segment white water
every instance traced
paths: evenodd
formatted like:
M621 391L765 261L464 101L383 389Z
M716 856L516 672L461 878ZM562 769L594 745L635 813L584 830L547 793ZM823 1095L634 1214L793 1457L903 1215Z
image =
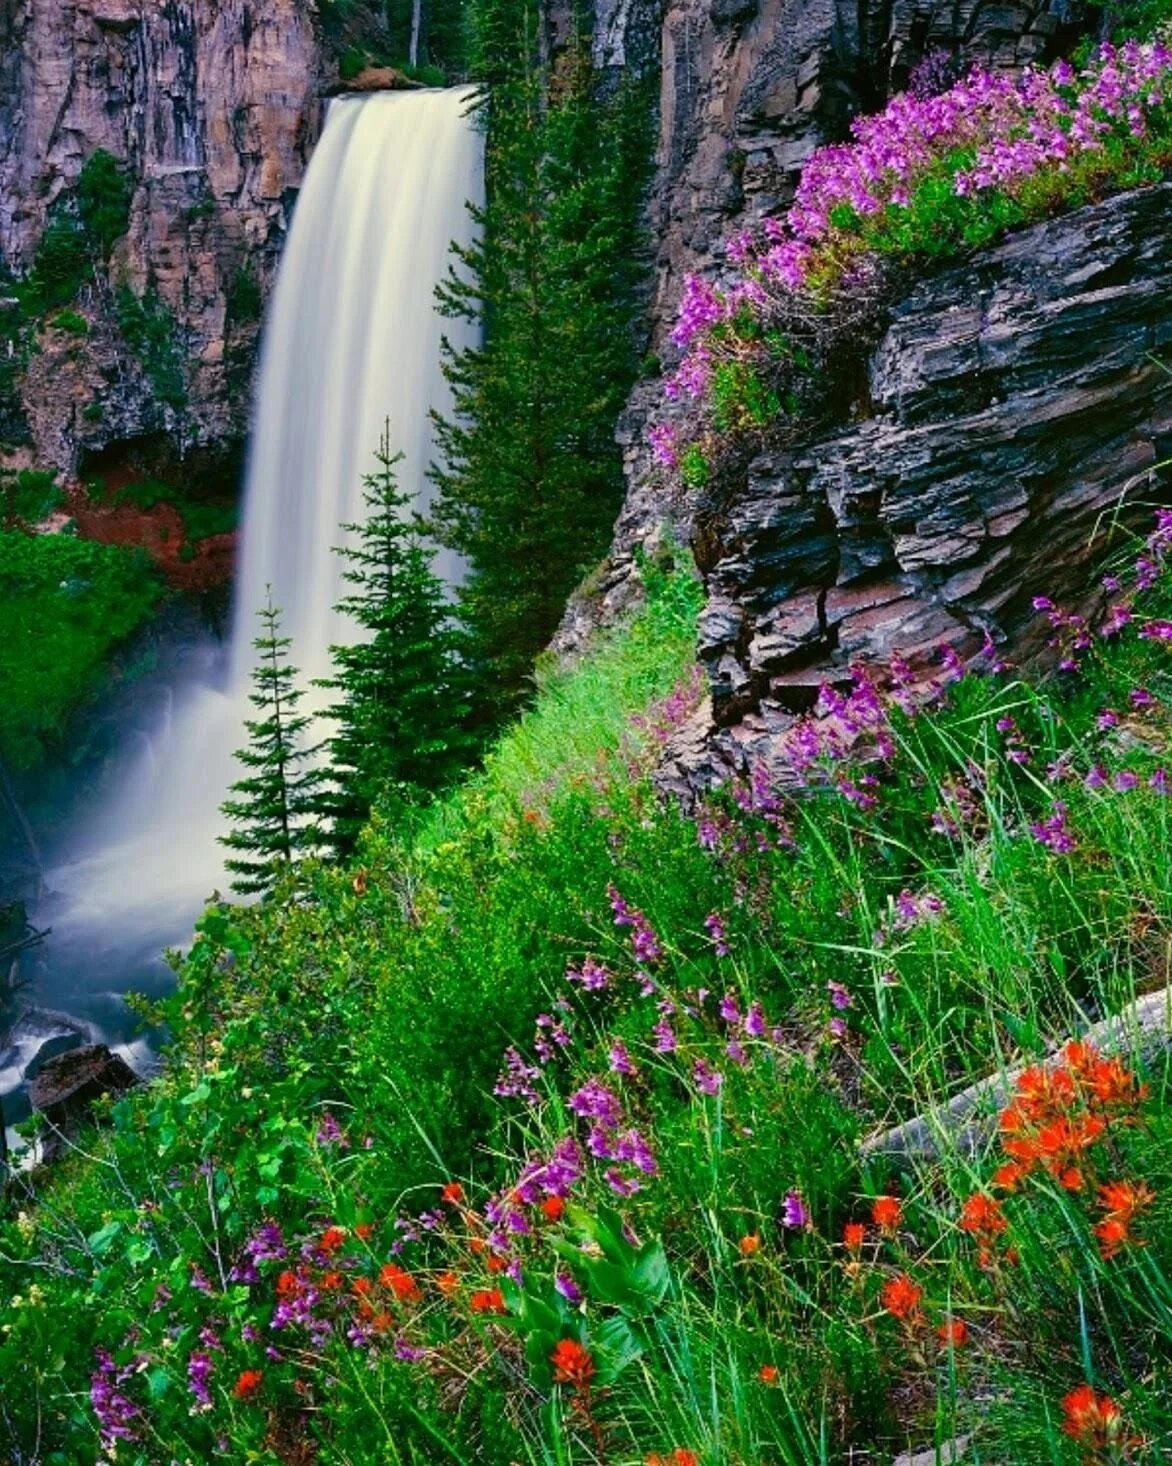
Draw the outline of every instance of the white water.
M231 649L208 647L145 750L140 747L117 791L85 819L69 864L50 873L56 906L44 914L55 928L37 1001L110 1022L124 988L148 986L135 980L167 944L183 944L213 887L224 889L221 804L238 770L231 755L243 741L256 614L270 583L305 684L329 672L329 647L350 634L333 609L340 596L339 525L364 517L362 474L370 470L385 420L390 418L394 448L406 454L399 480L422 507L428 502L426 469L434 454L428 410L447 411L451 398L441 372L441 336L466 345L471 328L438 316L433 291L448 270L450 241L470 242L472 226L465 201L481 202L483 183L482 142L466 113L471 91L449 90L340 99L333 104L301 193L266 326L251 452Z

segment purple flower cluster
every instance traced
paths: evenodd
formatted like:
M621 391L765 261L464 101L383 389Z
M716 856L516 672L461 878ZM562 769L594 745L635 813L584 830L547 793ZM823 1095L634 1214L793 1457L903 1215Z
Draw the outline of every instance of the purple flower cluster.
M632 931L631 941L636 961L643 966L657 962L663 957L663 949L657 935L642 911L630 907L613 884L608 887L608 895L613 913L614 925L621 927L629 927Z
M96 1353L97 1365L91 1376L90 1403L97 1421L101 1449L104 1455L114 1456L119 1441L132 1442L137 1440L142 1413L125 1392L124 1387L137 1371L136 1365L118 1366L111 1355L105 1349L98 1349Z
M1137 148L1146 140L1154 114L1172 98L1172 49L1158 41L1103 47L1080 74L1062 60L1048 70L1029 67L1017 75L976 70L956 81L951 57L931 56L913 76L909 91L894 97L882 113L855 119L851 141L818 149L806 163L789 215L733 237L726 251L738 277L722 286L697 276L687 278L673 339L684 359L665 387L669 399L704 399L720 361L736 351L738 316L768 317L778 297L822 293L858 271L869 250L868 227L892 208L908 208L920 186L933 177L950 177L958 198L993 190L1015 195L1041 175L1069 173L1080 164L1106 158L1108 146ZM657 458L672 467L679 461L679 446L670 429L660 427L651 441Z
M259 1280L259 1266L264 1263L283 1260L288 1255L280 1228L275 1222L265 1222L245 1243L239 1259L229 1274L229 1282L253 1285Z

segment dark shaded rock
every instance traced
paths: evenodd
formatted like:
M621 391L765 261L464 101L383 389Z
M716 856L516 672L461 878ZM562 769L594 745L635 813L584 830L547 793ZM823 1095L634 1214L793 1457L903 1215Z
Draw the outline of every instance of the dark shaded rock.
M29 1087L29 1099L33 1109L43 1113L52 1124L62 1130L76 1122L96 1100L106 1095L122 1093L138 1084L138 1077L122 1058L114 1054L105 1045L97 1044L84 1047L48 1060L36 1075Z
M710 607L701 620L701 655L712 680L716 721L737 725L750 709L794 708L794 687L807 687L853 662L883 659L894 649L926 665L942 642L973 652L987 635L1031 653L1034 594L1093 608L1095 570L1119 535L1146 522L1152 502L1172 500L1172 485L1160 468L1172 422L1172 376L1157 357L1172 341L1172 183L1124 195L1023 232L963 263L922 280L898 306L870 364L871 417L755 461L703 547Z

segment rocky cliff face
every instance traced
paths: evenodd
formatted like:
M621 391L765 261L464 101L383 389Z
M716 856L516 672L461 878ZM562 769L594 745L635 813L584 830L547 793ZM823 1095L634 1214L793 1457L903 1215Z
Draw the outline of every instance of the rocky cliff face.
M637 594L633 552L657 550L668 532L694 551L708 594L699 647L714 694L680 742L667 782L691 786L769 756L772 735L852 662L900 651L927 655L943 642L974 652L988 636L1030 651L1024 630L1033 594L1085 602L1108 543L1103 524L1126 525L1134 501L1172 498L1157 465L1172 454L1172 376L1153 357L1172 340L1172 242L1167 225L1172 185L1116 199L1025 232L965 263L926 278L897 306L864 374L870 386L838 428L756 461L720 500L681 494L651 463L645 428L661 397L658 381L639 385L621 427L629 489L610 560L587 598L572 604L557 645L572 655L596 621L610 619ZM685 274L720 269L722 242L734 228L785 208L803 162L817 146L844 137L855 114L880 108L930 52L998 68L1052 59L1089 27L1079 0L1019 0L995 7L976 0L863 0L667 0L660 38L663 80L657 177L650 205L657 260L652 335L665 349Z
M978 653L986 636L1020 656L1037 650L1031 601L1038 594L1089 611L1103 603L1094 574L1122 533L1150 519L1150 504L1172 500L1172 375L1164 363L1172 340L1172 183L1117 198L1020 233L963 265L927 277L899 304L869 366L868 415L751 464L742 488L728 501L695 505L693 540L708 590L699 648L712 682L717 759L738 767L752 756L768 757L770 734L810 704L820 683L845 676L851 663L884 659L894 648L927 666L943 643L967 657Z
M178 448L233 443L244 434L258 308L274 271L296 189L319 124L319 55L311 10L302 0L164 0L0 0L0 263L16 273L28 266L54 202L75 183L87 157L101 148L126 164L134 187L129 233L117 248L111 275L154 304L157 329L171 332L183 372L182 393L163 394L118 330L113 292L102 280L79 302L91 325L88 337L48 330L32 359L24 394L36 456L71 471L82 457L124 440L165 433Z

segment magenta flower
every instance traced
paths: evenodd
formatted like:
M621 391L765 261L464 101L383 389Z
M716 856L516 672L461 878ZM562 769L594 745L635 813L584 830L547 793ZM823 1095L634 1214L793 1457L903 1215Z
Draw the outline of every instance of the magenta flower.
M805 1229L811 1225L811 1217L799 1193L794 1190L789 1190L783 1199L781 1215L781 1223L783 1227L794 1230Z

